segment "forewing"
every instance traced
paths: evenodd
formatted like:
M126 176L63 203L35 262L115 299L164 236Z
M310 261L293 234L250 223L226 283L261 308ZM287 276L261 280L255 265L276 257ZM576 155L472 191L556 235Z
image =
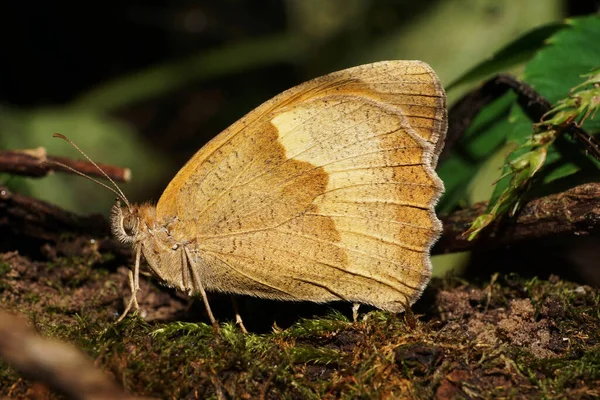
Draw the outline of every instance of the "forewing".
M177 236L196 239L191 247L200 264L207 266L200 274L207 288L274 298L322 301L341 299L372 304L381 308L400 311L405 303L417 298L430 276L429 250L442 228L432 209L444 187L434 171L446 127L445 95L433 71L424 62L388 61L353 68L315 79L283 93L259 107L218 136L194 156L171 182L157 205L158 217L166 220L177 215Z

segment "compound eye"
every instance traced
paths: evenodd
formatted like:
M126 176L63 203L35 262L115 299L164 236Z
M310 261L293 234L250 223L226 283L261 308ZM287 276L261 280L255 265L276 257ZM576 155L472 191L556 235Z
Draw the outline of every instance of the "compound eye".
M123 224L122 224L125 234L129 236L133 236L135 235L136 225L136 220L133 216L129 215L123 219Z

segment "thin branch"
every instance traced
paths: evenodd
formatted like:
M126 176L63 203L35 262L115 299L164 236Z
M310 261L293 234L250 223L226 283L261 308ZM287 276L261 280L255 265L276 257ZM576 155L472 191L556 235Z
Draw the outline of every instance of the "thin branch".
M0 310L0 357L26 376L42 382L71 399L133 399L137 397L130 396L104 373L93 366L93 362L81 352L71 345L54 340L41 337L21 318L9 313Z
M47 155L45 148L39 146L38 148L29 150L0 150L0 172L4 172L14 174L33 177L44 177L52 172L57 171L68 173L73 173L53 163L56 162L64 164L87 175L105 178L91 162L80 160L73 160L65 157L51 156ZM129 169L110 165L98 164L103 171L114 180L120 182L126 182L130 180L131 174Z
M46 241L58 241L58 236L62 233L86 233L90 235L104 236L109 234L109 225L101 215L80 216L56 206L37 199L10 192L8 188L0 186L0 230L9 231L13 234Z
M114 254L125 259L131 258L131 250L126 246L122 246L115 240L110 237L110 227L108 221L101 215L80 216L56 206L37 199L10 192L8 188L0 186L0 242L5 244L11 242L20 246L37 245L33 241L57 244L63 242L68 235L75 237L85 237L94 238L97 242L99 250L109 251Z
M442 237L433 250L433 254L448 253L470 250L474 248L481 249L497 247L535 239L541 239L551 237L581 235L600 233L600 183L587 183L567 190L563 192L531 200L524 205L515 217L497 223L482 232L477 240L470 241L462 234L467 230L474 219L485 211L486 203L479 203L471 208L457 211L442 219L444 226Z

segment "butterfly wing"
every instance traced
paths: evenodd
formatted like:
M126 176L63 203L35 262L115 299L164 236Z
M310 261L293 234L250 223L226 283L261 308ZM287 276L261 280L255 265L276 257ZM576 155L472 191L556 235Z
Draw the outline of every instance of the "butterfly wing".
M417 61L387 61L351 68L309 81L285 92L263 104L216 137L194 155L168 186L157 205L158 220L178 218L173 234L186 241L200 268L199 275L207 289L281 299L318 301L345 300L370 304L383 309L400 311L419 296L430 277L429 250L441 232L441 225L434 212L434 206L444 187L434 171L446 131L445 94L435 74L428 65Z

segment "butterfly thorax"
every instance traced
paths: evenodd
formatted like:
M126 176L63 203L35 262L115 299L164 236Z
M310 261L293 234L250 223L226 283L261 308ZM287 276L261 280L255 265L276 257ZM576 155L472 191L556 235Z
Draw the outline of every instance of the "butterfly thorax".
M112 232L119 241L132 245L136 251L139 247L153 274L164 284L170 287L174 287L183 291L188 291L192 289L191 282L185 275L185 251L184 246L190 244L190 239L179 236L178 221L176 217L158 219L156 213L156 206L149 204L132 205L130 208L124 207L117 203L111 210L111 224Z

